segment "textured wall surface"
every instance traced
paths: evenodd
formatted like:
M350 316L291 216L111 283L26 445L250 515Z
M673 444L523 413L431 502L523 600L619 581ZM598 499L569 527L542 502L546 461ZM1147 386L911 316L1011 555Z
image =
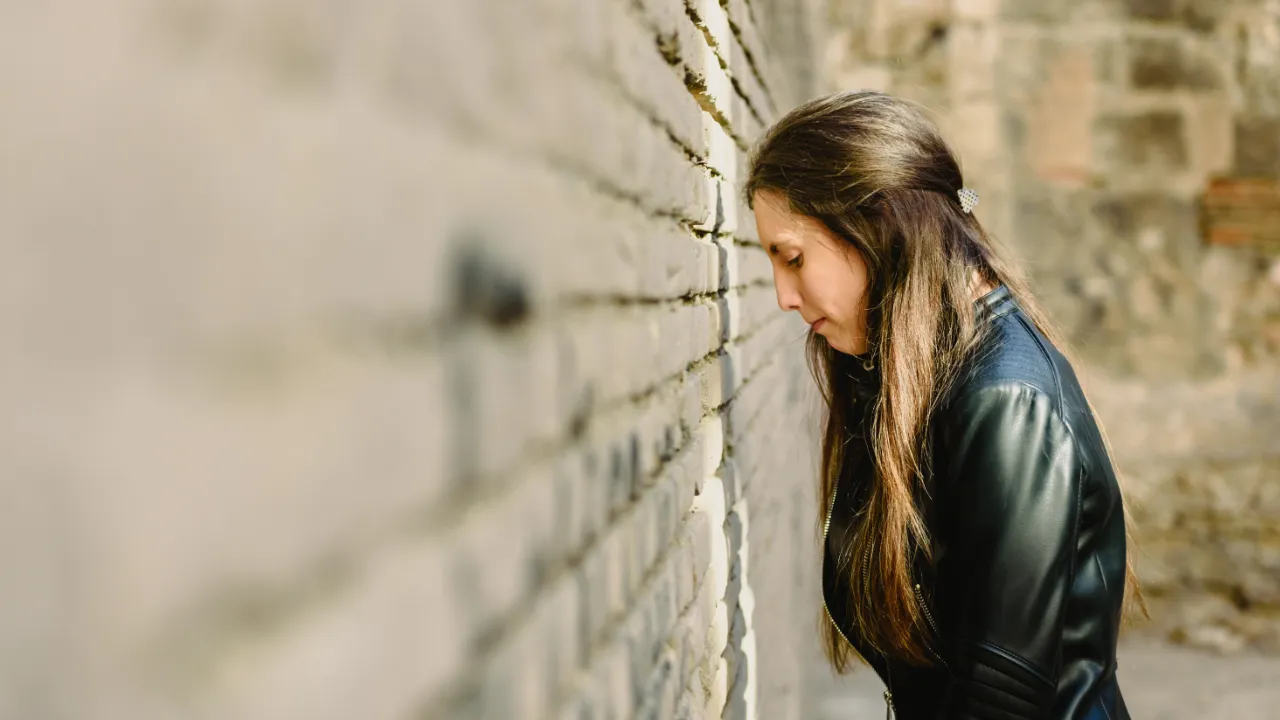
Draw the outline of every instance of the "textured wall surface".
M813 397L802 357L803 326L777 312L768 262L736 197L744 151L773 116L811 91L816 3L808 0L471 0L467 2L116 1L4 3L0 16L0 303L4 326L0 450L0 717L30 720L187 718L286 719L799 718L801 657L814 643Z
M1038 293L1067 331L1129 483L1142 549L1139 568L1153 601L1154 629L1221 650L1249 645L1280 651L1280 260L1271 219L1280 207L1280 4L1274 0L833 0L826 64L830 85L886 89L917 100L934 113L961 155L967 179L983 196L976 214L1030 265Z

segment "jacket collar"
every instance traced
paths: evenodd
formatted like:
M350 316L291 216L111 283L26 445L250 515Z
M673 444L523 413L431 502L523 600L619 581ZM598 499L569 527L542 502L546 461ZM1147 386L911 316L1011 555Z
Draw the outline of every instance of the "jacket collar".
M977 318L983 320L999 318L1012 312L1018 308L1018 303L1006 285L1001 284L974 302Z

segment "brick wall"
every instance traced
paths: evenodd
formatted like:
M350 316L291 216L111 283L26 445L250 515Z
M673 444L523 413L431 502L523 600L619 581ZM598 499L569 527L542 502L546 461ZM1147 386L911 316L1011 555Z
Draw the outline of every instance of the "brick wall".
M803 327L776 312L769 267L735 189L747 146L782 108L806 94L815 3L804 0L614 0L435 3L249 1L7 4L0 13L0 311L5 315L0 501L0 718L283 719L799 718L801 661L814 641L814 404L802 358Z

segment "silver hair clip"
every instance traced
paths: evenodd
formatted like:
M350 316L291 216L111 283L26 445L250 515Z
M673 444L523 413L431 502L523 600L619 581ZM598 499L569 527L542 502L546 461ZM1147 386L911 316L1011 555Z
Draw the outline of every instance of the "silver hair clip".
M963 188L958 191L958 196L962 210L965 214L970 214L977 205L979 201L978 194L974 190L967 188Z

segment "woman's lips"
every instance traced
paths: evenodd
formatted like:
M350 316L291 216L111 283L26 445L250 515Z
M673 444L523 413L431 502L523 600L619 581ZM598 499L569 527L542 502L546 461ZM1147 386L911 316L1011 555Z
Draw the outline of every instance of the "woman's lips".
M816 333L824 326L826 322L826 318L821 318L811 323L811 330Z

